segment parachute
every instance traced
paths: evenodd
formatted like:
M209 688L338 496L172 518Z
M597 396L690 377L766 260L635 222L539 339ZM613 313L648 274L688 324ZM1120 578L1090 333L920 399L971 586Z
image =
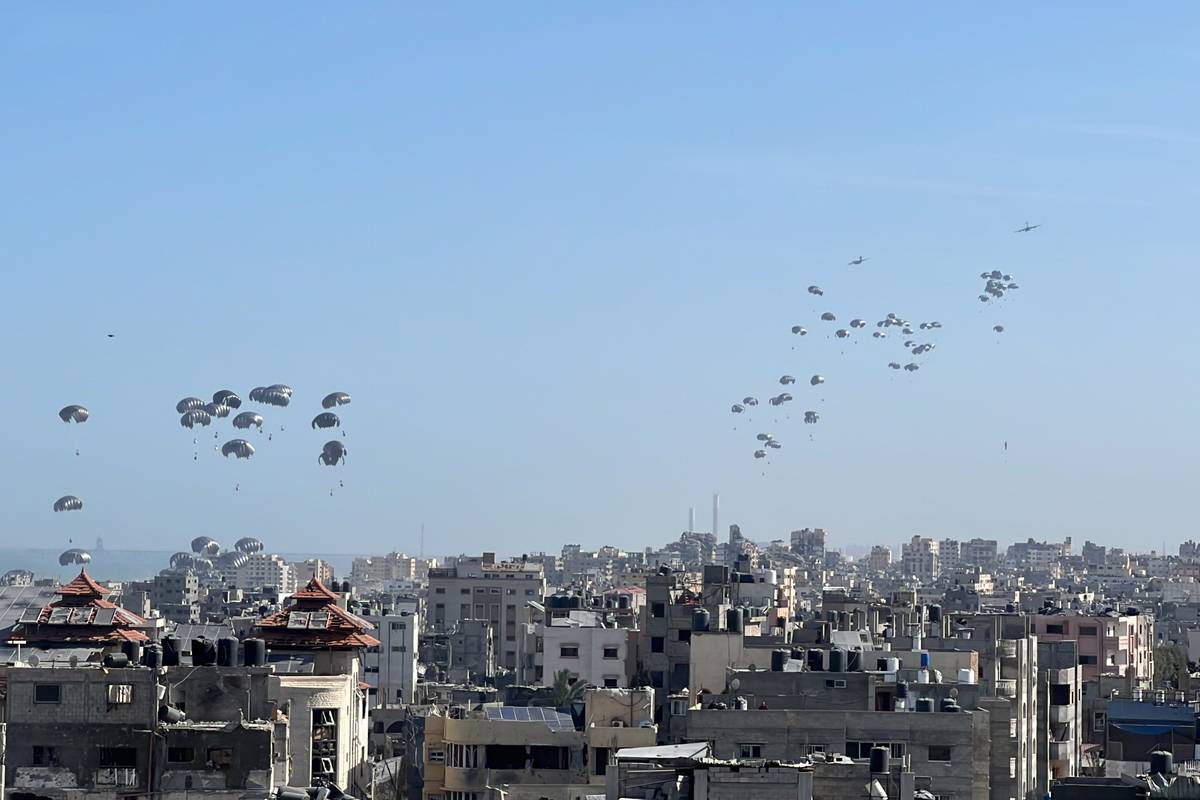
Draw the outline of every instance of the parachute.
M232 439L221 446L221 454L226 457L233 455L238 459L248 459L256 452L252 444L244 439Z
M754 451L754 459L761 459L766 457L766 450L759 449Z
M791 333L803 336L807 334L807 330L803 327L799 325L794 325L791 329Z
M782 443L777 440L771 439L773 440L769 440L765 443L766 447L773 449L782 449Z
M283 384L274 384L265 388L267 392L273 392L281 394L290 399L293 394L293 390L290 386Z
M818 413L815 411L806 411L804 415L804 422L807 424L814 424L818 422L820 418Z
M993 331L997 333L1003 333L1005 329L1003 325L997 325L993 326Z
M67 550L60 554L58 561L61 566L78 565L85 565L91 562L91 555L86 551L81 549L73 548Z
M330 409L339 406L348 404L352 401L350 395L344 392L333 392L324 397L321 404L324 409Z
M198 425L204 427L209 426L212 421L212 416L206 411L202 409L193 409L183 413L180 422L181 426L191 429Z
M338 416L331 412L324 412L315 416L311 423L313 430L318 428L325 429L340 426L340 420Z
M877 331L872 333L873 337L878 339L887 338L887 334L881 331Z
M745 407L741 404L734 403L731 407L731 413L740 414L745 411Z
M767 442L773 439L772 435L768 433L760 433L756 435L756 439L761 442Z
M242 429L248 429L252 427L261 428L264 421L262 416L254 412L246 411L248 412L241 412L233 418L232 424L235 428Z
M899 370L903 367L900 363L892 361L888 363L888 367L895 370Z
M67 495L61 497L53 503L53 512L80 511L83 507L83 501L78 497L71 495Z
M319 457L319 461L325 465L329 466L333 466L340 462L344 463L347 450L341 441L336 440L331 440L324 445L322 452Z
M865 320L861 319L853 319L850 323L850 328L862 328L866 326Z
M90 415L90 411L81 405L76 405L72 404L62 408L57 414L64 423L82 423L87 421Z
M254 537L244 537L236 541L234 546L237 551L250 554L260 552L264 549L263 543L258 539Z
M758 401L756 398L748 396L743 399L743 404L748 407L758 406Z
M815 386L822 384L825 382L823 377L819 375L813 375L810 379L810 385Z
M834 334L839 338L846 338L850 335L848 330L844 329L838 329Z
M203 410L212 417L220 418L224 418L228 417L231 411L230 407L225 405L216 403L205 404Z
M190 544L192 552L198 555L215 555L220 552L220 544L215 540L207 536L200 536L193 539Z
M226 551L219 555L213 560L216 566L224 570L235 570L245 565L249 561L249 557L246 553L235 551Z
M911 363L904 365L903 369L910 372L914 372L919 370L919 365L915 363Z
M205 404L200 398L192 397L186 397L177 403L176 407L177 413L184 414L190 411L203 409Z
M820 318L823 321L836 321L836 316L831 312L824 312Z
M223 405L235 410L241 407L242 402L239 396L231 390L223 389L214 393L212 397L212 403L219 405Z
M779 383L782 385L788 385L793 384L797 381L793 376L789 375L784 375L779 378Z
M815 285L812 285L807 288L808 293L817 296L823 296L824 292L820 287Z

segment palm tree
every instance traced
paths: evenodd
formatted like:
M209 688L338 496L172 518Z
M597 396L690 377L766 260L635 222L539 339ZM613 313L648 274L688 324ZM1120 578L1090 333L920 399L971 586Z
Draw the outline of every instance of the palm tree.
M581 699L586 688L585 682L578 680L573 681L569 670L564 669L555 674L553 684L548 695L535 700L532 704L560 709L567 709L575 702Z

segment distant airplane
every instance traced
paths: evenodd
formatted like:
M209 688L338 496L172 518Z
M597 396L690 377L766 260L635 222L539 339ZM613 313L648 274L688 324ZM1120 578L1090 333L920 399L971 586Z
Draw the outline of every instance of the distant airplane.
M107 338L115 338L115 334L109 333L108 335L107 333Z
M849 262L849 265L860 265L865 262L866 258L860 255L858 258Z
M1035 229L1040 227L1040 224L1032 225L1030 225L1027 221L1023 227L1018 229L1013 232L1018 233L1029 232Z

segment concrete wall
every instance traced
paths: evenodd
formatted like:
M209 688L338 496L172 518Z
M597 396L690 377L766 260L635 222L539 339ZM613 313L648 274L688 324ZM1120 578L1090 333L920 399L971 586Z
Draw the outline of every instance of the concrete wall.
M629 656L629 640L632 632L628 629L559 625L543 626L541 633L543 640L543 670L542 685L551 686L558 672L565 669L587 685L606 687L609 681L615 681L613 688L626 688L628 684L627 660ZM577 656L573 657L562 657L562 647L576 647ZM617 654L612 658L605 658L605 648L615 648Z

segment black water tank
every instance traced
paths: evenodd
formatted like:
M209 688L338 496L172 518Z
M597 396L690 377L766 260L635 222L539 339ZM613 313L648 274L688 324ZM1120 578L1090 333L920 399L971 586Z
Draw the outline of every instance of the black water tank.
M938 625L941 623L942 615L942 607L939 605L930 605L928 608L928 618L931 625Z
M221 637L217 642L217 662L218 666L228 667L237 666L238 656L238 647L239 643L237 639L232 637Z
M801 648L792 648L790 652L791 659L799 661L803 661L806 657L805 651Z
M1157 774L1167 775L1174 774L1173 753L1161 750L1157 750L1150 753L1150 772Z
M347 580L342 583L342 591L348 594L352 591L350 582Z
M192 662L193 666L212 666L216 664L217 656L215 645L211 640L203 637L199 637L191 640L191 644Z
M156 644L148 644L143 650L143 655L142 662L147 668L156 669L162 667L163 663L163 652L161 646Z
M846 671L851 672L858 672L862 670L862 652L857 650L851 650L847 652Z
M838 613L838 629L842 631L849 630L849 624L850 616L848 612L843 611Z
M185 713L179 709L168 705L162 705L159 709L158 716L160 721L166 723L178 723L184 721L186 717Z
M940 702L940 711L945 712L949 711L952 707L957 705L956 701L952 698L942 698Z
M738 633L742 632L743 627L743 617L741 608L731 608L726 611L726 630L729 632Z
M161 641L162 649L162 662L164 666L169 667L179 666L180 662L180 654L182 650L182 643L180 639L172 634L163 637Z
M771 672L784 672L785 666L790 659L790 651L783 649L777 649L772 651L771 656Z
M839 648L832 648L829 654L829 672L841 673L845 671L845 651Z
M870 769L870 773L877 775L886 774L890 772L890 748L885 746L876 746L871 748L869 757Z
M824 650L814 648L807 651L807 661L808 669L815 672L824 671Z
M267 661L267 650L265 640L258 638L247 638L244 643L244 662L245 666L251 666L260 667L265 665Z
M124 653L108 653L103 657L102 664L104 668L123 668L128 667L130 663L128 656Z
M896 686L896 699L907 699L909 695L909 688L907 682L899 682Z
M127 640L122 642L121 646L121 650L126 656L130 665L137 665L141 663L142 659L142 646L140 641L131 641Z
M915 710L918 712L923 712L930 713L934 712L934 700L931 698L918 698L915 702Z
M710 614L708 610L702 607L697 607L693 610L691 624L693 632L708 632L710 624Z

